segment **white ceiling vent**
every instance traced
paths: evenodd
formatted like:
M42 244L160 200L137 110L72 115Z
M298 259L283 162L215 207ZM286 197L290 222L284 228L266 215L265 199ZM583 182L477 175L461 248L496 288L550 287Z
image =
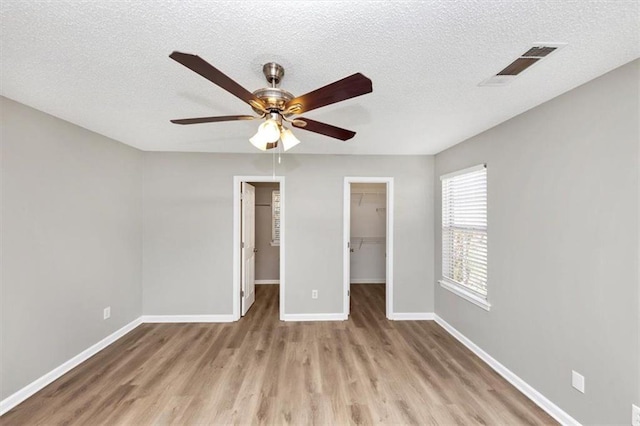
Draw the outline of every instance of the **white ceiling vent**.
M515 78L530 67L546 57L555 51L565 46L567 43L536 43L518 58L495 75L481 82L478 86L503 86L508 84Z

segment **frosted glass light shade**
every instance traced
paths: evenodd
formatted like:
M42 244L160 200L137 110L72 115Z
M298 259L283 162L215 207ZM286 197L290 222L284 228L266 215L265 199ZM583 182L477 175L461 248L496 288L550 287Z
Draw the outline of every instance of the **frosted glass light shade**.
M280 137L283 144L283 148L285 152L286 151L292 148L301 142L293 135L293 134L290 129L286 129L281 133Z
M253 137L249 139L250 143L257 148L263 151L266 151L268 143L266 139L260 131L258 131Z
M274 120L267 120L259 126L257 133L253 137L249 139L252 145L261 150L264 151L267 149L268 144L276 142L280 137L280 129L278 123Z
M263 134L266 141L270 143L276 142L280 136L280 129L278 123L274 120L270 119L261 124L259 128L259 132Z

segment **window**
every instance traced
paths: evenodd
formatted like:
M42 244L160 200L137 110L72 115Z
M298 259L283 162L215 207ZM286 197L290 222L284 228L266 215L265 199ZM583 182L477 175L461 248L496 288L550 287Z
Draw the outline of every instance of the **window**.
M441 176L442 194L442 276L441 285L471 302L488 310L490 306L487 300L487 267L488 263L487 252L487 173L485 165L482 165Z
M271 245L275 246L280 244L280 193L277 189L272 192L272 204L271 202L272 210L272 238Z

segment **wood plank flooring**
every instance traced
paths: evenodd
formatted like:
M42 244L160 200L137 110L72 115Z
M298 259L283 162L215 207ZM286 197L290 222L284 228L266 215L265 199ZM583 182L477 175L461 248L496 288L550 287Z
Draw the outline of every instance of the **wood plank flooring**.
M490 425L555 424L554 420L504 380L433 321L386 321L384 313L384 285L352 285L352 306L350 320L342 322L283 323L278 320L278 285L257 285L257 299L247 316L237 323L219 324L144 324L30 398L0 418L1 425L46 425L251 424L341 425L346 424L485 424Z

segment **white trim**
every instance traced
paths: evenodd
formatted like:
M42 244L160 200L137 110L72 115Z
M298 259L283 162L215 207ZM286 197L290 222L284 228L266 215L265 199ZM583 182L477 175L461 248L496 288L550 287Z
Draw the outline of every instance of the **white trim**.
M286 314L284 317L284 321L342 321L347 320L347 316L342 313L323 313L319 314Z
M386 277L385 281L386 309L386 318L391 319L393 315L393 248L394 216L394 177L344 177L343 206L343 304L343 312L345 317L348 318L350 305L349 300L349 293L351 281L350 276L350 253L349 246L351 238L350 232L351 183L386 183L386 253Z
M143 323L223 323L236 321L234 314L219 314L217 315L145 315L141 317Z
M386 283L386 279L384 278L356 278L358 279L351 278L350 281L351 284L382 284Z
M286 211L285 206L285 176L234 176L233 181L233 263L232 289L233 315L234 320L240 320L240 293L241 289L240 266L240 222L241 182L279 182L280 200L280 274L279 287L280 297L279 303L280 309L280 320L284 320L285 312L285 259L286 255L285 244L285 215Z
M258 285L266 285L279 284L279 280L277 279L273 280L255 280L255 284Z
M435 321L456 339L469 349L494 370L526 396L561 424L566 425L580 425L580 423L518 376L478 346L439 316L435 313Z
M29 384L6 398L0 402L0 415L2 415L54 381L105 348L137 327L143 322L141 317L134 320L118 330L114 332L80 353Z
M415 313L410 313L398 312L393 314L393 316L389 319L394 320L407 320L411 321L424 320L435 320L435 314L431 312Z
M476 294L466 289L462 286L456 283L451 282L445 279L443 279L438 281L441 287L448 290L466 300L479 307L486 310L486 311L490 311L491 305L487 300Z
M486 168L486 164L481 164L474 166L448 173L440 176L440 180L448 179L456 176L480 170Z

